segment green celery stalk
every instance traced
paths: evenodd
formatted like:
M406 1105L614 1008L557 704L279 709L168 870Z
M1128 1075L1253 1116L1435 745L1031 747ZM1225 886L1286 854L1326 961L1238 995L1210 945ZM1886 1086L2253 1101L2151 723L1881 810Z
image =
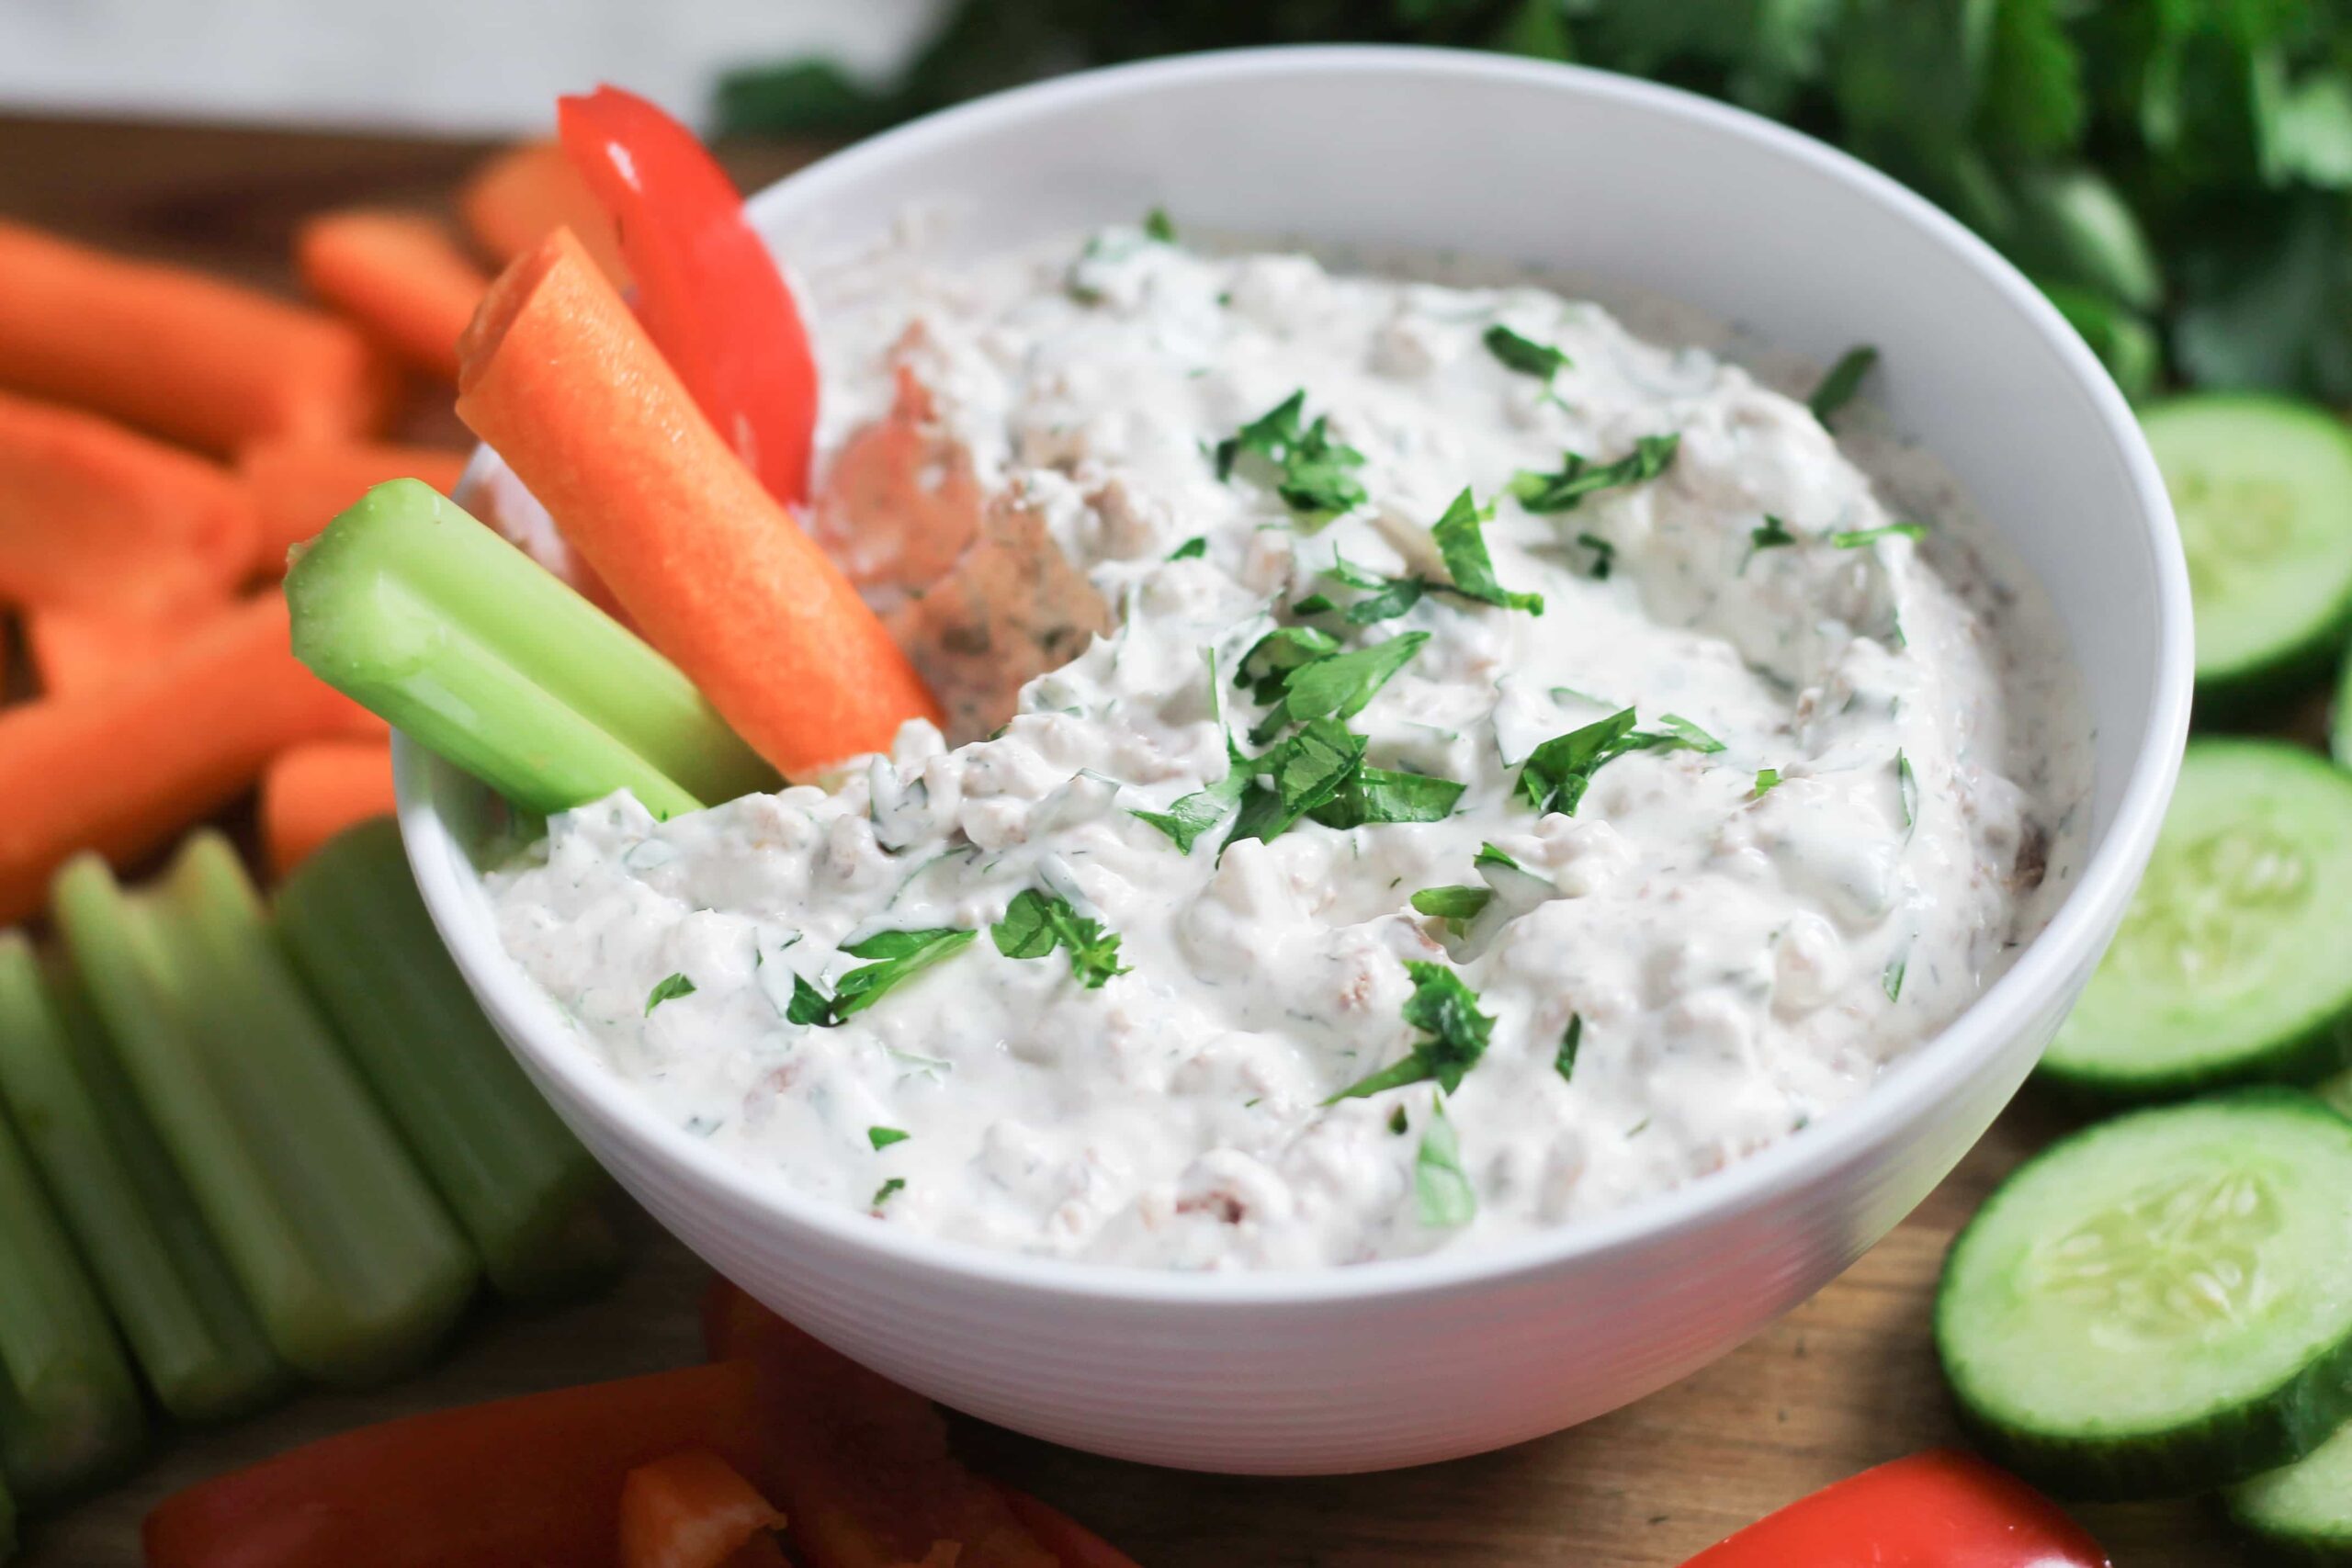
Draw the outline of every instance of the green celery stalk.
M606 1188L600 1169L542 1098L485 1019L439 938L412 878L394 822L380 818L348 829L313 853L277 890L277 931L363 1074L483 1258L493 1284L507 1296L541 1299L561 1294L608 1273L617 1258L616 1243L599 1206Z
M741 741L674 665L486 526L420 481L401 479L374 488L305 548L286 579L295 654L319 676L518 805L547 813L579 806L626 787L654 815L665 818L775 786L776 773Z
M12 1116L160 1404L182 1420L217 1419L248 1412L270 1401L290 1383L193 1201L137 1104L71 975L59 966L47 974L21 932L0 932L0 1102Z
M96 1292L85 1272L8 1122L0 1119L0 1472L8 1489L29 1503L49 1499L107 1478L130 1462L144 1444L144 1410L132 1371Z
M298 1371L345 1386L374 1382L415 1365L435 1348L465 1306L478 1273L474 1257L312 1008L269 931L257 897L224 838L209 831L191 837L158 886L128 897L96 856L79 856L57 876L51 910L141 1102L209 1225L277 1354Z

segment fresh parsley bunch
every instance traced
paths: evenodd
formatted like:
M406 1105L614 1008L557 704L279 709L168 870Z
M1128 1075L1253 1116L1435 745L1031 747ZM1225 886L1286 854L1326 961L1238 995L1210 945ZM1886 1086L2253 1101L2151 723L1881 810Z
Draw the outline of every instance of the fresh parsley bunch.
M2033 276L2135 396L2169 379L2217 388L2259 388L2352 400L2352 41L2345 32L2352 0L958 0L930 43L895 82L872 87L820 61L735 72L718 85L722 130L854 135L990 90L1073 68L1217 47L1317 40L1404 41L1488 49L1600 66L1682 85L1743 105L1832 141L1906 181L1980 231Z

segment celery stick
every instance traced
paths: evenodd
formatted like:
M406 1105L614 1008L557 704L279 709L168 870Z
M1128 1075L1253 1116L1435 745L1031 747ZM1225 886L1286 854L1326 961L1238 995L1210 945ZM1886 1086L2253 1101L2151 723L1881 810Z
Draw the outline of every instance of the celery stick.
M108 1477L136 1456L144 1439L144 1411L133 1373L98 1299L7 1121L0 1119L0 1472L11 1491L29 1503L51 1498Z
M545 1299L606 1273L617 1258L614 1240L598 1207L605 1187L599 1168L544 1100L491 1027L441 942L411 876L395 824L382 818L348 829L314 853L277 891L277 930L361 1070L483 1258L493 1284L509 1296Z
M224 839L210 831L191 837L159 886L127 897L97 858L80 856L58 875L52 911L136 1092L281 1358L300 1371L335 1384L371 1382L417 1363L435 1347L465 1305L476 1276L475 1258L313 1010L267 930L258 898Z
M661 818L775 786L776 775L728 727L673 664L424 483L401 479L374 488L306 547L286 579L295 654L315 673L519 805L548 813L584 804L624 787Z
M162 1406L183 1420L216 1419L251 1411L284 1391L290 1382L191 1199L132 1097L71 976L59 965L46 976L23 935L0 931L0 1102L11 1115Z

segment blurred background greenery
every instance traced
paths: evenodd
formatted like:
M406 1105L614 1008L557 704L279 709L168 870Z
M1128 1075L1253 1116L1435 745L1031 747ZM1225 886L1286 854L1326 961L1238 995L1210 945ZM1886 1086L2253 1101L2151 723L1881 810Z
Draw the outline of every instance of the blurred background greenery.
M955 0L933 38L894 78L877 85L816 57L730 71L717 93L721 130L741 133L858 135L979 94L1082 67L1221 47L1308 41L1409 42L1492 50L1628 73L1726 99L1833 141L1910 184L1981 232L2042 286L2135 398L2169 386L2286 390L2340 403L2352 401L2352 42L2340 0Z

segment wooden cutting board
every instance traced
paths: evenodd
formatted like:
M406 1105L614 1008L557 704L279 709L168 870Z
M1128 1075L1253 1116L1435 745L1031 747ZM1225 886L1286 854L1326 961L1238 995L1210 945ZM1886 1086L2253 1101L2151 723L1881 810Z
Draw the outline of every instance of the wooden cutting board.
M1400 1473L1303 1481L1204 1477L1103 1461L966 1422L959 1439L975 1466L1056 1502L1154 1568L1668 1568L1757 1516L1854 1471L1932 1444L1957 1441L1927 1329L1933 1280L1952 1234L2002 1175L2065 1124L2029 1094L1915 1215L1823 1294L1711 1369L1625 1410L1566 1433L1492 1455ZM438 208L484 149L478 143L0 118L0 219L38 222L95 243L285 286L288 236L300 215L328 206L371 201ZM623 1281L599 1300L541 1316L485 1309L434 1371L391 1389L362 1394L315 1394L231 1428L169 1432L140 1476L28 1529L28 1568L107 1568L136 1561L139 1521L156 1500L184 1484L318 1437L398 1415L681 1364L698 1356L695 1309L705 1276L696 1261L647 1224ZM2123 1568L2233 1568L2251 1562L2209 1507L2184 1504L2083 1510ZM804 160L788 147L729 150L739 181L757 186ZM420 389L410 434L420 439L458 439L445 403Z

